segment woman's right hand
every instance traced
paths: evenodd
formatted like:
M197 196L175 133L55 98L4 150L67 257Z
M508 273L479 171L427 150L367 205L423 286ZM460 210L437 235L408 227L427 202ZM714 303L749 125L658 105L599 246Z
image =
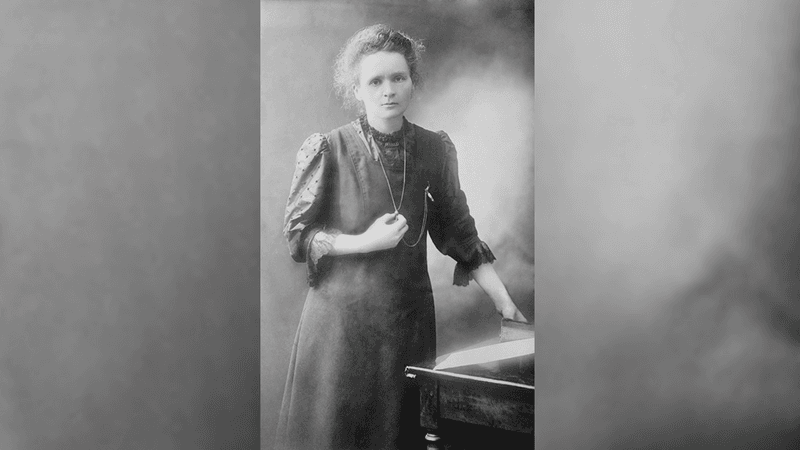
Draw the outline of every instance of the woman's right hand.
M375 220L365 232L360 235L362 242L364 254L366 253L388 249L395 248L408 229L407 221L401 214L390 213L382 216Z

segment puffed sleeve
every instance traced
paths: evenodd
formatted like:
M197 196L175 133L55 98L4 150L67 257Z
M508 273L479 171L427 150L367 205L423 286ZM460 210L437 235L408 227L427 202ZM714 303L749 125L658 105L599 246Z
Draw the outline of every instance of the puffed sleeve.
M324 212L326 185L331 168L329 145L324 135L320 134L315 134L307 138L297 153L295 171L286 207L283 233L288 242L290 254L295 262L307 262L308 266L309 284L313 285L316 277L318 257L308 257L314 254L311 251L314 236L325 227L320 221L321 216Z
M441 253L450 257L456 261L453 284L460 286L467 286L471 278L470 272L485 263L494 263L495 257L486 243L480 240L463 191L459 181L457 155L455 147L446 132L438 131L444 145L443 161L438 181L434 185L434 200L431 204L431 214L428 225L429 234L434 244Z

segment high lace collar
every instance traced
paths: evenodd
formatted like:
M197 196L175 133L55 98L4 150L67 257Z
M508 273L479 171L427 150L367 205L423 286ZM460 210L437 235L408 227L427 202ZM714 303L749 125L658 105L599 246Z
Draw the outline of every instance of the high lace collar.
M410 124L403 116L403 124L400 130L397 131L390 134L380 132L369 124L365 115L359 116L359 121L365 134L371 135L375 141L382 145L388 144L392 145L401 143L405 134L409 133Z

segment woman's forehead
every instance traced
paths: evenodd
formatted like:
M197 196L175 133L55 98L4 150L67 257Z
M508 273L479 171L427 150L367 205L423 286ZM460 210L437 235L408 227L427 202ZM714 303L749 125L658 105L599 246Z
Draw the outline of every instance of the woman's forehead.
M378 75L402 72L409 73L409 68L406 59L402 54L395 52L380 51L375 53L370 54L363 57L360 62L360 72L362 76Z

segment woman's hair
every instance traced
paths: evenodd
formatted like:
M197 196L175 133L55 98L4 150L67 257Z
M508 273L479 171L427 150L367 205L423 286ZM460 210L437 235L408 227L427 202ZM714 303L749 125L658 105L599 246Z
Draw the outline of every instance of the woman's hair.
M342 99L345 107L361 108L360 104L355 97L352 89L353 85L358 83L359 69L359 63L363 57L380 51L396 52L403 55L409 67L411 80L414 86L419 86L421 82L418 66L424 47L421 41L414 39L402 32L394 30L384 24L377 24L362 29L353 35L346 43L339 53L335 62L334 87L336 92Z

